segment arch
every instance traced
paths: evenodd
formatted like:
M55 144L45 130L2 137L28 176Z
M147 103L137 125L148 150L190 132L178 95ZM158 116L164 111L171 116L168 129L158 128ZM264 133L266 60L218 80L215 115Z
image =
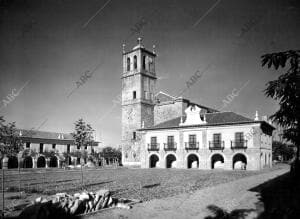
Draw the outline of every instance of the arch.
M211 169L217 168L215 167L217 161L218 163L217 162L218 166L220 163L219 163L220 161L223 165L224 163L224 156L220 154L216 153L218 154L213 154L211 157Z
M23 163L23 168L33 168L33 161L32 157L28 156L24 158Z
M135 54L134 59L134 69L137 69L137 56Z
M187 167L188 169L191 168L199 168L199 159L197 155L192 153L193 154L189 154L186 159L187 163Z
M42 168L46 167L46 160L44 156L40 156L39 158L38 156L37 163L37 168Z
M58 160L56 156L53 156L50 158L49 167L58 167Z
M157 163L159 162L159 158L156 154L152 154L149 158L149 168L153 168L157 167Z
M8 169L17 168L18 168L18 158L15 156L10 156L8 159Z
M166 168L170 168L174 167L174 163L177 159L175 155L173 154L168 154L165 159L166 161Z
M130 58L128 56L127 61L127 71L130 71Z
M234 155L232 159L233 170L234 169L244 169L245 171L247 163L247 159L246 155L242 154L243 153L238 153ZM238 163L235 162L240 162Z

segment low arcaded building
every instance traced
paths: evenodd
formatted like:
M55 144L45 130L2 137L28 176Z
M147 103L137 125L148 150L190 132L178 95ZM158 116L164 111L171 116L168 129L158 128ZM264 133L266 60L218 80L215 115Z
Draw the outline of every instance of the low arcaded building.
M31 130L18 130L18 134L21 141L23 145L24 150L27 150L29 152L20 151L18 155L14 156L5 157L1 164L5 161L6 168L18 168L20 165L20 168L33 168L56 167L62 167L62 165L76 165L82 163L86 163L88 160L74 156L75 152L80 150L81 152L85 151L87 155L92 153L97 150L98 152L98 146L99 142L94 141L89 145L82 148L77 147L73 138L71 134L51 132ZM69 155L66 158L64 155L64 153Z

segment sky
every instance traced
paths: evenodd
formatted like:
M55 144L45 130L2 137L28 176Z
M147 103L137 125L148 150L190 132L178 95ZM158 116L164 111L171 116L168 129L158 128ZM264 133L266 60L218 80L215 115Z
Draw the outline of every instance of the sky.
M232 111L251 118L258 112L260 116L273 114L278 108L278 104L263 94L268 81L276 79L284 70L275 71L261 66L261 54L283 51L291 49L299 49L300 3L296 0L178 0L68 0L5 0L0 3L0 114L8 122L15 121L18 128L69 133L73 131L75 121L82 118L96 130L98 139L105 145L119 146L121 138L121 107L118 100L121 90L122 56L122 44L126 43L125 50L129 52L137 43L137 37L143 37L142 44L151 51L154 44L157 56L156 60L157 90L176 96L185 90L182 96L200 104L224 111ZM197 71L203 72L202 76L187 90L187 83Z

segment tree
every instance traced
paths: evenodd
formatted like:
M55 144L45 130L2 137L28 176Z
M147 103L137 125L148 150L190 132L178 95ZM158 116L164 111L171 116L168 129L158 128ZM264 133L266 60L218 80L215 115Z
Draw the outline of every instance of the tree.
M58 154L57 151L51 150L49 151L44 151L42 154L46 157L44 158L49 158L53 157Z
M300 50L290 50L288 51L262 55L261 57L262 65L263 66L267 65L269 69L273 66L277 71L280 66L283 70L287 71L281 75L275 80L268 82L265 91L266 96L274 99L278 101L280 108L275 114L271 116L271 119L276 122L284 128L283 136L286 140L291 142L296 145L297 149L296 156L296 163L300 162L299 161L300 148L300 135L299 137L300 129L299 125L300 109L300 68L299 64L300 58Z
M104 148L103 149L101 153L100 151L100 156L104 158L117 158L120 163L122 154L120 150L113 148L109 146Z
M75 132L71 133L72 137L73 136L75 143L77 146L77 147L81 149L84 146L92 145L93 140L92 133L94 131L92 128L90 124L86 124L83 120L84 119L79 119L79 120L75 122Z
M272 144L272 149L273 159L279 159L277 158L281 157L282 161L287 161L291 160L294 156L295 152L293 148L294 147L289 147L288 145L281 142L275 141L273 141Z
M5 124L5 120L4 120L3 116L0 116L0 149L1 155L14 156L18 154L20 152L19 151L23 150L23 145L21 140L17 132L17 131L15 123L16 122Z

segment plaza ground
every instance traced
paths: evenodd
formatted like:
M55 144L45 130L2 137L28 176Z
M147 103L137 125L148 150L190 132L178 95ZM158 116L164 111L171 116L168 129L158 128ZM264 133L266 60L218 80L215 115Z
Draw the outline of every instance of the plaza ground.
M114 197L122 198L137 199L147 203L151 200L163 200L168 197L171 199L177 195L182 195L193 194L198 190L208 187L213 187L217 185L241 179L247 177L259 178L265 174L273 174L277 171L287 171L287 166L277 165L275 167L261 171L235 171L179 169L129 169L125 168L109 169L98 169L84 170L83 174L84 182L84 188L90 191L95 191L103 188L111 190ZM46 196L60 192L74 193L82 190L81 177L80 170L43 169L38 169L32 172L28 170L18 174L18 171L8 171L5 176L5 205L12 214L16 215L19 211L12 206L17 206L32 200L36 197L41 196ZM25 190L22 195L21 199L18 198L19 176L21 179L21 190Z

